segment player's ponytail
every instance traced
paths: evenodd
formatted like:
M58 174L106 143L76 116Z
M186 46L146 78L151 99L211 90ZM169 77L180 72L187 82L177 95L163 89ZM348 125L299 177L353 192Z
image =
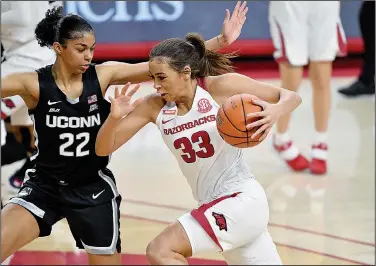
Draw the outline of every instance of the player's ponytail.
M193 45L200 58L198 66L198 72L196 76L197 77L214 76L223 74L233 72L232 62L229 60L237 56L234 54L222 54L211 51L205 48L205 43L201 36L195 33L188 33L185 38L187 41Z
M52 47L54 42L58 42L62 45L65 46L67 40L76 39L82 37L84 33L89 32L93 32L91 25L83 18L75 14L71 14L63 15L63 6L59 6L48 10L44 19L38 23L35 32L36 38L40 46Z
M45 17L38 24L35 30L35 35L38 42L41 47L47 46L48 47L52 47L53 43L55 42L58 28L59 21L63 18L63 8L64 7L60 6L59 7L55 7L47 11Z
M189 65L191 69L191 78L193 79L212 75L213 76L231 72L233 72L233 67L230 59L236 56L233 54L221 54L207 50L203 39L198 34L192 33L187 34L185 39L175 38L168 39L160 43L153 48L149 55L149 60L151 61L155 59L166 62L175 70L182 73L184 70L185 66Z

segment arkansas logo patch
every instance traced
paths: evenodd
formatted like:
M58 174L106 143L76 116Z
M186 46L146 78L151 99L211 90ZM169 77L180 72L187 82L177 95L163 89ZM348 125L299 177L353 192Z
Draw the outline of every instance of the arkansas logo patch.
M215 219L216 220L216 224L219 228L220 232L222 230L225 230L227 233L227 223L226 219L223 214L220 214L213 212L212 215Z
M6 106L7 107L10 109L12 109L16 107L14 103L11 99L2 99L2 101Z

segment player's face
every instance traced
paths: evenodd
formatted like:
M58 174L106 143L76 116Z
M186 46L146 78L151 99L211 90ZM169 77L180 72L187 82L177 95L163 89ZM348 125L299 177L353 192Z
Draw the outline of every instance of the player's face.
M92 60L96 43L94 34L91 32L87 32L82 35L82 37L80 38L68 40L65 50L63 47L62 57L66 66L68 66L70 70L76 74L84 73L88 68Z
M179 98L179 96L184 89L186 82L184 75L176 71L170 67L168 63L157 61L159 60L153 60L149 62L149 67L150 75L154 81L154 87L164 100L169 101L174 101Z

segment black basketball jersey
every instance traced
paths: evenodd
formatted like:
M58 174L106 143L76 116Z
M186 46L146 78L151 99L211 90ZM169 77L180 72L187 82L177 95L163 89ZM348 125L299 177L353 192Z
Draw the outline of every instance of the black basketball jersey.
M81 96L76 99L69 99L58 87L52 75L52 65L37 70L40 90L40 94L38 104L30 113L34 123L37 150L31 158L32 162L35 163L37 173L41 176L54 179L62 184L77 183L85 183L87 179L91 179L95 176L98 176L98 170L105 168L109 161L109 156L97 156L95 153L95 143L98 131L110 112L110 103L106 101L102 95L100 86L94 65L90 65L86 72L82 74L83 86L83 90Z

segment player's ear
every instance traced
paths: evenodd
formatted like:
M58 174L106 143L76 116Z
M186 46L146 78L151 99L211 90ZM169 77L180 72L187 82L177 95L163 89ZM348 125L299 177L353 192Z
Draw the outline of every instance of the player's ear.
M62 53L62 45L58 42L54 42L53 44L53 48L56 53L56 54L61 55Z
M185 76L183 76L185 80L189 80L191 77L191 69L189 65L186 65L183 70L183 75Z

